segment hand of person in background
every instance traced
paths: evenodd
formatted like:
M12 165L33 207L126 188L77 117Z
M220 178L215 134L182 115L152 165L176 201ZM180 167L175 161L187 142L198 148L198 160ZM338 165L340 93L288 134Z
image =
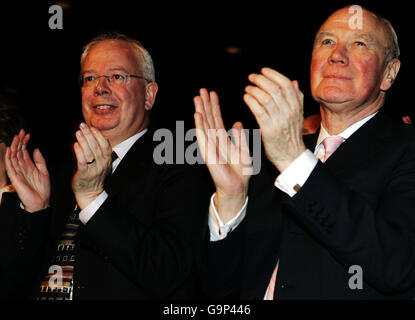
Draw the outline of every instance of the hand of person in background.
M34 212L45 209L49 205L50 193L50 179L49 174L45 160L39 150L35 148L33 155L33 161L26 147L30 139L30 134L26 134L23 128L13 139L11 145L7 148L5 158L5 165L8 176L18 195L26 211L30 212Z
M110 144L96 128L90 128L85 124L81 122L80 129L76 133L76 137L77 141L74 145L74 149L77 161L77 169L72 181L72 188L78 205L81 210L88 206L93 201L104 191L104 181L106 177L110 172L111 168L111 157L112 149Z
M233 142L230 138L224 127L219 101L217 94L213 91L209 92L205 89L200 89L200 96L194 97L195 111L194 115L198 144L204 161L208 168L216 188L216 193L214 199L215 206L224 224L233 218L242 208L247 196L249 180L252 174L252 161L243 128L242 123L237 122L233 125L232 130Z
M290 164L306 150L302 137L303 113L303 93L299 90L298 81L292 81L276 71L269 68L263 68L260 74L251 74L248 78L255 86L250 85L245 88L244 100L254 115L260 127L262 139L267 157L280 172L284 171Z

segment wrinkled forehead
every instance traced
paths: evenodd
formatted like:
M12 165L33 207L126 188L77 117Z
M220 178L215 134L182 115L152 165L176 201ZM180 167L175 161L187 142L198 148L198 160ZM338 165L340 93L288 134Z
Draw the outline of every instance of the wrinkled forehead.
M387 37L385 28L378 18L375 14L359 6L350 6L336 11L326 20L320 28L318 34L322 32L329 32L334 33L338 31L348 32L358 34L365 34L377 40L380 44L385 45L387 44Z

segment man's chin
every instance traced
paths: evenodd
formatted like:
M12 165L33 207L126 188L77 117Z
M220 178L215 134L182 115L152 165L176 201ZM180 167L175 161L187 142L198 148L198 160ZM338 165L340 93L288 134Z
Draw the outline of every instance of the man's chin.
M101 132L110 131L116 128L119 123L116 121L106 121L102 119L101 119L97 121L91 121L90 125L101 131Z
M324 104L340 104L338 105L344 104L350 101L350 99L338 98L326 97L328 98L322 98L318 99L318 102Z
M320 96L316 96L315 99L317 102L325 104L343 104L348 102L351 101L351 98L342 94L331 92L331 94L324 94Z
M343 103L349 101L350 101L350 90L348 90L339 86L326 86L317 91L317 100L322 102L329 103Z

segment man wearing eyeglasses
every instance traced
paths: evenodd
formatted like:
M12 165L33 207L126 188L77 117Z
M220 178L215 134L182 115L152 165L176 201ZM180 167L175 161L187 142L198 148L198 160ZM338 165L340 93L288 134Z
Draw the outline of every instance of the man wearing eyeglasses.
M27 213L18 227L16 249L23 253L20 262L30 256L30 267L36 269L36 279L28 284L31 296L40 299L141 299L188 298L192 297L194 287L192 261L193 234L196 228L198 212L203 212L198 206L203 203L203 188L198 171L177 165L156 165L153 160L154 146L152 130L149 126L151 110L154 104L158 88L155 78L152 60L146 49L138 42L123 35L113 34L97 37L85 47L81 59L82 110L85 121L75 135L77 140L74 145L77 168L74 175L61 170L52 179L52 196L50 200L48 195L39 198L39 186L48 182L48 174L45 161L38 156L33 164L24 146L28 142L24 132L17 136L8 153L8 169L18 192L26 194L26 199L38 199L37 206L33 207L30 200L22 201L22 206L38 212ZM198 195L193 185L198 185Z

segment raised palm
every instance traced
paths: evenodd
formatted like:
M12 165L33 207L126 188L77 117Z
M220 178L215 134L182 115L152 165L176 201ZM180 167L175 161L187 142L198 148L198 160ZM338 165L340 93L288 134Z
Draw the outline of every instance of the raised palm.
M221 114L218 96L215 92L208 93L206 89L200 89L200 96L194 97L196 134L201 154L208 168L216 187L216 192L225 199L237 199L241 200L246 198L249 180L252 174L252 161L243 128L240 122L235 123L232 128L233 142L230 138L225 129Z
M50 195L50 179L45 160L39 150L35 149L32 160L26 146L30 139L30 135L25 133L23 129L14 138L10 147L7 148L5 160L5 164L8 176L16 191L26 211L33 212L41 210L48 206Z

